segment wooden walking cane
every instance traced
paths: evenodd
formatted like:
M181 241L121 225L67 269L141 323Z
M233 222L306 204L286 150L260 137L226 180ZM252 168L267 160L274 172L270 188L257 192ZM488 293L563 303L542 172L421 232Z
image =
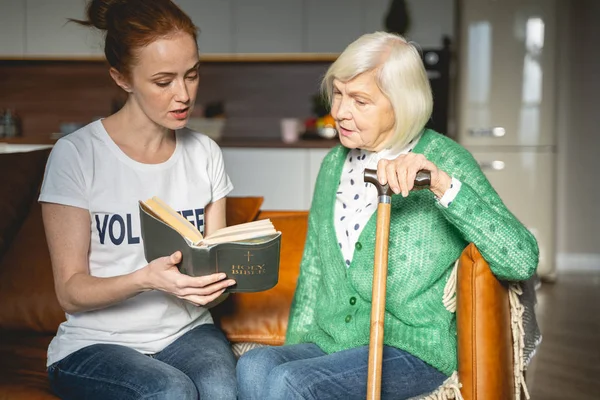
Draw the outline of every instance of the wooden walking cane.
M375 185L378 191L378 200L376 234L372 295L368 371L367 400L380 400L384 326L386 293L387 269L388 263L388 249L391 203L391 196L393 192L388 184L382 185L378 182L376 169L364 169L364 181ZM430 171L420 170L417 174L414 184L414 190L427 188L430 184L431 178Z

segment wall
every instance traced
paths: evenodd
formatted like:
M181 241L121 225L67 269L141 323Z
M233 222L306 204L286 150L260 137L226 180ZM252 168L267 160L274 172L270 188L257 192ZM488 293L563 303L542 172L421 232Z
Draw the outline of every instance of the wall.
M66 16L82 17L83 7L72 8L80 0L62 0L50 3L44 0L0 0L3 7L0 17L0 110L9 107L15 109L23 119L23 135L46 138L65 122L85 123L110 113L115 99L120 100L122 96L109 77L106 65L99 61L69 61L64 58L95 54L100 57L97 35L88 37L89 30L65 23ZM234 17L242 12L244 19L239 23L257 30L256 42L250 48L260 48L267 53L302 51L307 52L340 51L361 33L381 30L392 0L210 0L206 1L177 0L201 28L201 40L215 38L214 46L206 46L209 53L226 53L245 50L239 43L246 43L248 39ZM208 63L203 66L199 102L225 100L228 117L224 137L260 137L271 138L279 136L279 119L286 117L308 117L311 113L310 97L317 92L320 79L329 63L322 62L299 63ZM455 0L405 0L410 16L408 37L425 49L442 47L442 36L453 37ZM282 46L291 31L291 25L297 27L295 40L304 44L300 49ZM2 57L60 58L55 61L1 61ZM293 19L273 21L280 14ZM265 41L274 43L273 47L262 48ZM279 13L274 13L274 4Z
M600 3L596 0L584 0L568 1L564 0L562 4L564 8L562 14L561 28L563 40L559 57L559 113L557 117L559 154L557 171L558 183L557 201L558 205L558 233L557 237L558 267L562 269L567 268L600 269L600 189L598 176L600 168L600 112L598 112L598 98L600 91L600 54L597 50L597 44L600 39Z
M225 100L228 117L224 137L280 138L280 119L290 117L305 119L311 115L311 97L319 91L320 81L330 64L329 62L309 63L213 63L202 66L200 87L197 101L204 104L214 101Z
M22 120L22 132L24 136L47 139L54 132L58 132L61 122L88 122L97 117L109 115L111 107L111 100L119 95L119 89L113 84L108 72L108 68L102 63L74 62L44 62L38 63L1 61L0 66L0 110L10 108L16 111Z
M51 133L59 130L61 123L68 122L86 123L96 118L110 115L114 102L123 101L123 93L110 78L107 65L97 61L0 61L0 110L13 107L21 117L25 137L48 138ZM328 62L290 63L207 63L201 66L201 78L197 100L199 104L220 100L224 101L228 117L224 137L253 137L266 138L279 137L279 119L285 117L308 117L311 113L310 97L318 91L320 79L329 64Z
M223 134L225 138L258 138L271 139L280 137L280 119L289 117L304 119L312 116L312 97L318 93L321 80L330 64L329 61L279 62L213 62L204 62L200 69L200 82L197 99L198 106L217 101L224 102L227 120ZM46 139L54 132L58 132L61 124L67 122L85 123L110 114L116 104L124 101L124 93L117 87L109 76L107 64L101 61L26 61L0 61L0 109L9 108L16 110L22 120L23 136ZM434 65L425 65L431 74L431 82L435 100L430 127L444 133L448 132L447 125L450 118L448 114L449 53L447 49L440 49L436 51L439 61ZM194 116L200 116L202 107L197 107ZM424 49L423 56L427 60L428 49Z
M362 34L384 29L384 21L393 0L175 0L201 29L200 48L203 53L240 53L341 52L349 42ZM49 56L60 57L102 55L101 36L98 32L72 24L66 24L66 17L83 18L85 0L0 0L0 55L19 56ZM410 15L408 37L423 47L432 48L440 47L443 35L453 37L454 23L454 0L397 0L405 3Z

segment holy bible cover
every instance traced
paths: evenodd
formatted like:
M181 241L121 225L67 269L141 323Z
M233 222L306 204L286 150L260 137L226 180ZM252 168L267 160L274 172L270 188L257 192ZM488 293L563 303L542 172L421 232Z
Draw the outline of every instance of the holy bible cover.
M148 262L160 257L167 256L178 250L182 252L182 260L179 266L180 271L191 276L199 276L222 272L226 274L228 278L234 279L238 284L226 289L226 292L257 292L267 290L275 286L278 282L281 236L280 232L256 238L205 245L194 245L185 240L183 236L170 226L155 217L145 210L142 204L140 204L141 233L143 241L145 257Z

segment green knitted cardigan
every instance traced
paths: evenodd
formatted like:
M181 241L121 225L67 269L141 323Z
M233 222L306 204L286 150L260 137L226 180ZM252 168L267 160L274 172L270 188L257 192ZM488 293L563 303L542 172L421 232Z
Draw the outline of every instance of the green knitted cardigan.
M448 375L457 369L456 316L444 307L442 300L444 289L456 260L469 242L473 242L489 264L492 271L499 279L512 281L525 280L533 274L538 264L538 247L535 238L507 209L469 152L453 140L430 130L425 130L413 152L420 153L450 175L461 181L461 189L448 208L442 207L429 190L415 191L405 198L400 195L392 195L384 344L403 349ZM334 225L334 206L343 166L349 150L339 145L332 149L322 162L310 210L308 231L297 287L292 305L285 344L316 343L326 354L369 344L369 334L376 221L375 212L360 234L350 266L346 267L338 242Z

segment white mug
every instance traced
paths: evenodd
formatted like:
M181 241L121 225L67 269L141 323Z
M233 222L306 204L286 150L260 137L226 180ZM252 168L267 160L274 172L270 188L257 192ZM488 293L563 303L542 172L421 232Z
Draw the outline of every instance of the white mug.
M301 124L300 126L300 120L297 118L282 118L281 121L281 138L284 143L292 143L296 142L299 138Z

